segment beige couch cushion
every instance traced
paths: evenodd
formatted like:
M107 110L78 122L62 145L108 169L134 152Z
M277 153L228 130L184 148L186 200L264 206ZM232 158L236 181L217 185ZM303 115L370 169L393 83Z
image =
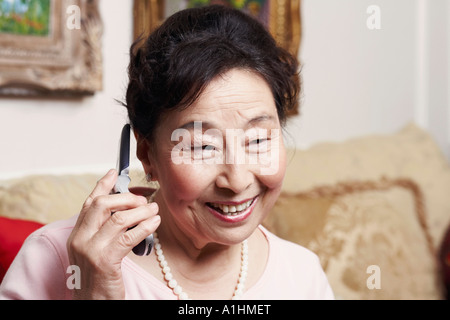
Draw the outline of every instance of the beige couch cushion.
M337 298L345 299L443 299L442 288L439 283L438 272L435 253L430 236L426 227L426 215L420 190L414 182L404 179L391 180L383 179L375 182L371 181L361 182L353 181L291 194L283 191L270 216L265 221L266 227L282 237L302 245L317 253Z

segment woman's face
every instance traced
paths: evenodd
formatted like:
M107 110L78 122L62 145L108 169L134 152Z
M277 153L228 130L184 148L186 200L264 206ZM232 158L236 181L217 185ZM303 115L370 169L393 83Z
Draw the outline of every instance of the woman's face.
M285 151L281 134L281 129L273 97L270 88L263 78L253 72L239 69L234 69L212 81L205 89L196 102L184 110L171 112L158 126L153 143L145 153L147 158L143 161L146 171L159 181L160 190L158 195L162 225L182 233L199 245L212 242L227 245L239 243L250 236L272 208L280 192L285 172Z

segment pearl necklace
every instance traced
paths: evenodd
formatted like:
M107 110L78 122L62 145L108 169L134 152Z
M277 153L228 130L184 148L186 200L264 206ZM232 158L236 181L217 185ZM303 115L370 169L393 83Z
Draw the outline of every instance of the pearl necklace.
M160 242L156 232L154 234L154 246L157 258L158 261L164 275L164 279L165 279L169 288L172 289L174 294L178 296L179 300L190 300L187 294L183 291L181 286L177 282L174 278L169 267L162 250ZM236 287L233 295L231 300L236 300L240 299L244 291L244 287L248 271L248 245L247 240L243 240L241 247L241 265L240 272Z

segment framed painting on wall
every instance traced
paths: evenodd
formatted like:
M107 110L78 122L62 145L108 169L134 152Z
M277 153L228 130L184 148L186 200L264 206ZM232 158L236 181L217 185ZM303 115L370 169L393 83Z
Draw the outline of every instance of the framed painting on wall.
M92 94L102 89L102 67L101 38L103 29L98 9L98 0L0 0L0 95L5 96L75 96Z

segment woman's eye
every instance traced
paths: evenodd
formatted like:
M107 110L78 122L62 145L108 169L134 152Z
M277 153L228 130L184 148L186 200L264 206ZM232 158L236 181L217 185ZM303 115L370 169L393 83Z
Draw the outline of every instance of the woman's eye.
M250 141L248 147L249 152L255 153L259 153L263 152L268 151L268 139L266 138L262 138L260 139L255 139Z
M191 150L196 151L211 151L215 149L215 147L211 145L203 145L201 146L193 146L192 145Z
M259 144L267 141L267 139L257 139L250 142L254 144Z
M212 145L203 145L201 146L192 146L191 149L193 152L193 158L196 159L202 159L211 158L213 155L214 157L214 151L217 149Z
M268 140L267 138L263 138L261 139L257 139L250 141L249 145L253 145L254 146L263 144L267 142Z

